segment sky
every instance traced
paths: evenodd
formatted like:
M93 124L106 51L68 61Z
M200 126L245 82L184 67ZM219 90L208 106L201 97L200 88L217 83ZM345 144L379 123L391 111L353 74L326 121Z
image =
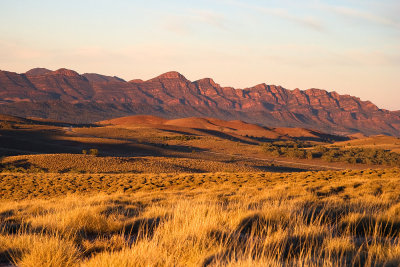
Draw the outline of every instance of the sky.
M121 77L126 80L152 78L168 71L178 71L191 81L211 76L221 86L245 88L261 83L280 85L288 89L301 89L318 88L359 97L363 100L370 100L381 108L400 111L400 0L235 0L173 0L167 1L143 0L0 0L0 69L22 73L34 67L43 67L54 70L64 67L83 73L89 72Z

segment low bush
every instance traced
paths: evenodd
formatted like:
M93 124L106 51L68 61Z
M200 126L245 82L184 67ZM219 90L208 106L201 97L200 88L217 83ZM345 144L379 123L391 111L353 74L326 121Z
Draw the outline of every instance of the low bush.
M296 144L286 143L265 143L261 145L264 152L272 156L279 156L292 158L307 159L319 158L329 162L345 162L355 164L370 164L377 165L400 166L400 154L383 149L363 148L354 148L342 149L338 147L330 147L318 146L312 147L300 146Z

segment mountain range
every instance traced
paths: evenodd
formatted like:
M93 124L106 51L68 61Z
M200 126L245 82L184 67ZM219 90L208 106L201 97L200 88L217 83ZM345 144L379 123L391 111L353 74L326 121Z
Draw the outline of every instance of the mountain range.
M81 74L64 68L54 71L43 68L36 68L22 74L6 71L0 71L0 113L25 117L40 117L78 123L85 123L104 120L112 118L140 114L154 115L166 118L203 117L212 117L227 120L241 120L270 127L300 127L313 129L335 134L345 135L359 132L367 135L380 134L400 136L400 111L390 111L379 108L369 101L363 101L356 97L318 89L298 90L300 89L289 90L282 87L263 83L252 87L240 89L220 86L209 77L191 82L178 72L168 72L146 81L138 79L127 81L120 78L92 73Z

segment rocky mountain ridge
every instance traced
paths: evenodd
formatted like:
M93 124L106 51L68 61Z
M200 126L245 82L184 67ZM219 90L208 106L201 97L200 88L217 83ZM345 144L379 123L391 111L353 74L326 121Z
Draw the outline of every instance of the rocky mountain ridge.
M263 83L249 88L239 89L221 86L210 78L206 78L191 82L179 73L174 71L168 72L146 81L136 79L128 82L120 78L92 73L80 74L72 70L64 69L53 71L42 68L37 68L21 74L0 70L0 113L20 116L35 116L74 122L84 123L137 114L146 114L160 116L167 118L179 118L192 116L213 117L228 120L238 119L271 127L285 126L310 128L337 134L347 134L359 132L369 135L374 134L386 134L400 136L400 112L381 109L369 101L363 101L356 97L318 89L298 90L300 89L289 90L282 87Z

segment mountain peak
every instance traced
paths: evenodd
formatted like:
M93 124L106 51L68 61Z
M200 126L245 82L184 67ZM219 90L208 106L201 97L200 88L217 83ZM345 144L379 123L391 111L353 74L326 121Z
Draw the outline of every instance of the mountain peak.
M216 84L212 78L205 78L195 81L200 84L209 84L214 87L218 85L219 84Z
M186 80L186 79L183 75L176 71L169 71L171 72L167 72L156 77L156 78L161 79L182 79Z
M52 72L54 74L58 74L66 76L81 76L78 73L72 70L67 69L65 68L61 68L57 70Z
M257 90L263 89L261 90L266 90L268 89L268 85L265 83L261 83L256 85L250 88L255 89L259 89Z
M116 76L108 76L95 73L85 73L81 75L85 77L91 82L126 82L123 79Z
M145 82L141 79L132 79L134 80L130 80L129 83L141 83Z
M26 72L25 74L31 76L39 76L44 75L53 71L50 70L45 68L36 67L38 68L34 68Z

